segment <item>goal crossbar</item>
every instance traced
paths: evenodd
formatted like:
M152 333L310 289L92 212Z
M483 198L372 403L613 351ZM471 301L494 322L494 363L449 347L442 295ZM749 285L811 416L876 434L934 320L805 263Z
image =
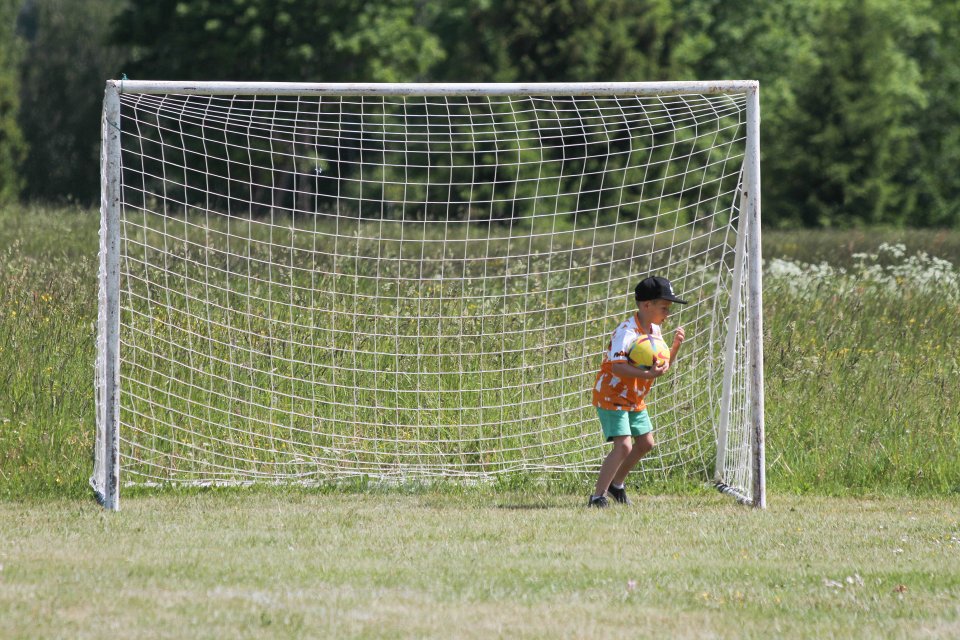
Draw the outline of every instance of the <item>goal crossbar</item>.
M758 81L601 82L543 83L338 83L187 81L113 80L107 82L120 93L203 95L261 95L294 96L324 95L335 96L615 96L668 96L690 94L744 93L759 91Z

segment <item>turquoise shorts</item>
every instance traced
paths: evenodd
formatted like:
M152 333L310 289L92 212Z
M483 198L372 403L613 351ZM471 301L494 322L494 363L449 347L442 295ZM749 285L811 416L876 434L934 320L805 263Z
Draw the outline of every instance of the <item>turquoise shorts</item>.
M602 426L603 432L608 442L617 436L642 436L652 431L652 425L647 410L638 411L618 411L608 410L597 407L597 413Z

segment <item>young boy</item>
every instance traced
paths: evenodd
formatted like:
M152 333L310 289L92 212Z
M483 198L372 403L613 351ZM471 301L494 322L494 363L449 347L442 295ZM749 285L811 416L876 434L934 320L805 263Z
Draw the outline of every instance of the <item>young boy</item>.
M619 325L612 336L596 379L592 403L596 408L606 440L613 443L612 449L602 464L594 491L587 506L602 508L608 506L607 493L619 503L631 504L625 492L625 480L628 474L654 446L652 428L644 400L654 381L668 371L675 360L685 336L683 327L676 328L670 354L670 361L646 370L631 365L627 360L627 350L637 338L649 334L662 338L660 326L667 317L673 303L688 304L673 293L671 283L663 277L647 277L634 288L637 310L634 316Z

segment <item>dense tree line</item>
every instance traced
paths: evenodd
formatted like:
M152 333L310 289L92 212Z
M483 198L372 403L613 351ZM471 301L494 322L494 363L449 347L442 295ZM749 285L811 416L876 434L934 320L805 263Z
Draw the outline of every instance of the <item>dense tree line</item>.
M26 152L26 148L21 129L17 122L17 116L19 112L18 73L21 56L21 48L19 40L15 36L16 4L8 0L0 0L0 202L8 201L16 198L21 190L23 182L20 172L20 165Z
M0 199L97 201L99 190L99 113L104 80L126 74L131 78L302 81L563 81L751 78L761 81L764 217L768 224L787 226L844 226L866 224L960 227L960 100L960 5L949 0L789 0L747 4L713 0L446 0L440 4L418 0L79 0L0 0Z

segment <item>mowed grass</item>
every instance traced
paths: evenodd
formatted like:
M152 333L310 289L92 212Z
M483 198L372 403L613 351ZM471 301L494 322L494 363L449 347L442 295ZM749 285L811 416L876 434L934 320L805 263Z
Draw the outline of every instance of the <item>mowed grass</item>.
M761 512L741 508L697 483L633 482L638 505L599 513L582 508L593 477L575 476L549 485L523 478L497 485L383 488L330 486L316 490L126 491L120 514L105 513L93 502L88 484L94 428L93 378L98 215L91 211L12 207L0 210L0 638L99 637L106 632L125 637L798 637L960 637L960 413L960 300L952 286L960 264L960 232L770 232L765 235L765 258L784 258L799 271L767 275L765 291L768 510ZM950 264L908 262L923 251ZM905 255L878 248L903 243ZM818 266L824 260L847 272Z
M69 637L208 638L591 638L620 637L729 638L954 638L960 635L960 527L957 499L865 499L773 496L767 511L748 510L715 493L678 497L650 496L631 507L587 511L578 497L476 490L456 494L379 492L231 491L184 494L162 492L128 499L120 513L105 513L90 501L58 500L0 503L0 636L7 638Z

